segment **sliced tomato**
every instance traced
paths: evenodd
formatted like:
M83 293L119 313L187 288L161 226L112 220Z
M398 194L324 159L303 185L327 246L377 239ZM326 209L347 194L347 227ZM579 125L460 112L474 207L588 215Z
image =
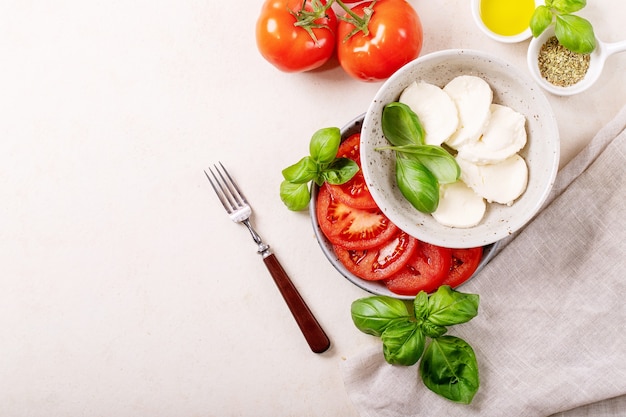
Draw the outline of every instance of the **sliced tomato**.
M365 181L362 170L360 169L352 179L341 185L332 185L327 183L324 185L328 188L334 199L356 208L369 209L376 208L377 205L370 193ZM360 132L352 135L342 142L338 151L337 157L344 157L354 160L360 166Z
M453 288L455 288L469 279L476 270L481 260L483 251L483 247L475 247L477 248L461 249L452 249L452 262L449 274L443 281L442 285L448 285Z
M362 250L352 250L336 245L334 246L334 250L340 262L351 272L362 279L371 281L382 280L388 278L403 268L414 252L418 244L417 240L405 232L398 229L395 235L388 241L376 247Z
M345 157L354 160L360 167L360 133L355 133L350 136L341 143L337 153L337 157Z
M389 290L397 294L414 296L423 290L429 293L435 291L449 274L452 261L452 254L451 249L438 246L419 241L418 246L413 255L404 267L397 273L385 281L385 283Z
M332 244L342 246L347 249L367 249L375 247L390 239L398 229L378 208L372 209L361 209L355 208L334 199L326 187L320 187L316 204L316 213L320 229Z

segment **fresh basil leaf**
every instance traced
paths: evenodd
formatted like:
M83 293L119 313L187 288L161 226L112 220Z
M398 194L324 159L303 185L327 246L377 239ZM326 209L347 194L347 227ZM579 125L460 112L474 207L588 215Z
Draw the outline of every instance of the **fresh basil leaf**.
M335 158L341 142L341 136L340 129L336 127L330 127L321 129L315 132L310 141L309 148L311 158L318 163L323 164L331 163Z
M547 6L541 5L535 9L530 21L530 26L533 37L537 37L543 33L546 28L552 23L553 18L553 14L551 10Z
M479 296L475 294L462 293L454 290L449 286L445 285L438 288L436 292L430 295L428 303L428 309L429 313L427 317L428 321L436 325L442 326L446 326L464 323L472 319L478 314Z
M431 213L435 211L439 203L439 185L435 176L418 160L397 155L396 162L396 179L399 189L405 198L419 211L425 213Z
M421 320L426 319L428 315L428 294L424 291L420 291L416 296L413 302L414 312L416 319Z
M317 172L318 166L308 155L296 163L284 169L282 172L284 179L290 182L298 184L306 183L312 180L317 176Z
M555 27L555 35L560 43L565 47L573 52L583 54L591 53L596 48L596 41L592 25L589 21L578 16L568 14L557 16Z
M397 365L410 366L416 364L424 351L425 341L425 336L414 321L405 320L394 323L385 329L381 336L385 360L392 365Z
M448 335L434 339L425 350L419 366L419 373L424 384L432 391L452 401L465 404L470 404L479 387L479 377L478 366L474 351L469 344L460 338Z
M437 325L427 320L425 320L419 323L421 331L427 336L434 339L439 337L443 335L447 332L447 328L443 326Z
M552 0L551 7L555 9L562 14L572 13L580 10L586 6L586 0Z
M351 317L356 327L362 332L376 336L380 336L387 327L400 320L406 321L410 316L405 303L401 300L385 296L373 296L354 301L351 306Z
M307 183L296 184L285 180L280 184L280 198L290 211L299 211L305 209L308 205L311 197Z
M430 145L408 145L400 147L392 147L393 150L408 155L422 163L437 179L440 184L444 184L456 182L460 178L461 170L457 162L453 156L440 146Z
M329 167L325 169L320 173L323 180L331 184L337 185L342 184L350 180L360 169L356 162L348 158L337 158L331 163Z
M424 144L424 138L425 134L421 123L418 116L405 104L398 102L393 102L386 105L383 110L382 117L382 131L387 140L394 146L400 146L412 144L419 145Z

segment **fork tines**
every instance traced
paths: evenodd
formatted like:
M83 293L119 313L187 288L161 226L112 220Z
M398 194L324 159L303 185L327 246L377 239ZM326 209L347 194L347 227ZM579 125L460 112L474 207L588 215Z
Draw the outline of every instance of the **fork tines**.
M231 212L248 204L245 197L221 162L218 162L219 166L214 164L212 170L210 166L208 169L211 175L205 170L205 174L218 197L227 212Z

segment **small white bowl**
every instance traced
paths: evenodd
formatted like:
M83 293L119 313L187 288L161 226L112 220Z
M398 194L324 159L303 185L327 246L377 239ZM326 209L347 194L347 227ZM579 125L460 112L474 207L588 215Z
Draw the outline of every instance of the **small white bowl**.
M316 202L319 187L313 183L311 190L312 197L309 207L309 212L315 234L321 249L329 261L342 276L355 285L372 294L389 296L394 298L410 300L415 298L415 296L406 296L397 294L392 292L380 281L368 281L360 278L350 272L341 262L336 255L330 242L325 236L321 229L317 220L316 209ZM473 275L466 282L476 277L482 269L495 255L498 247L501 243L498 242L484 246L481 261ZM364 115L360 115L341 128L341 134L342 140L346 139L352 135L361 131L364 117Z
M422 56L401 68L381 86L365 115L361 137L361 158L364 177L374 200L391 221L411 235L425 242L451 248L465 248L488 245L516 232L532 219L544 203L553 185L559 165L560 144L557 123L548 100L536 83L525 73L495 56L478 51L464 50L445 50ZM408 202L398 189L395 176L395 157L392 151L375 150L388 144L381 127L382 112L385 105L398 100L402 91L414 81L422 80L442 87L458 75L472 75L480 77L490 85L493 91L493 103L509 106L526 117L527 145L519 152L529 167L528 187L512 206L489 204L485 215L480 224L470 228L454 228L441 225L429 214L421 213Z
M528 68L531 75L542 88L552 94L560 96L571 96L587 90L600 78L605 62L609 56L616 53L626 51L626 41L607 43L603 42L596 38L596 48L590 55L590 60L589 67L583 79L573 85L564 87L554 85L542 76L538 64L538 59L541 48L551 37L555 35L554 26L550 26L540 35L530 41L527 56Z
M494 32L486 26L481 16L481 11L480 9L482 0L471 0L471 9L474 22L483 33L492 39L504 43L516 43L524 41L530 38L532 35L530 27L518 34L509 36L505 35L501 35ZM535 8L539 5L543 4L543 0L535 0Z

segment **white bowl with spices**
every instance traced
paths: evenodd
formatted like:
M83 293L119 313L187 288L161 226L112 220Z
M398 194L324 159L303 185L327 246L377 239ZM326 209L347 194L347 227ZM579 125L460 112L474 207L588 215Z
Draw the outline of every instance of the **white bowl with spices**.
M441 246L455 248L466 248L487 245L513 234L529 222L540 209L551 190L558 168L560 148L558 128L552 109L546 97L534 81L513 65L493 55L479 51L458 49L440 51L425 55L406 65L398 71L382 85L366 112L361 134L361 163L366 183L374 199L385 215L401 229L422 241ZM493 90L493 103L510 107L524 116L528 142L520 152L528 167L528 182L525 191L512 205L490 204L480 224L468 228L450 227L437 222L432 215L418 211L403 195L398 186L396 179L395 158L392 152L380 151L388 142L382 131L382 111L387 104L397 101L405 89L415 81L422 81L442 87L455 78L464 75L471 75L482 78Z
M540 35L530 41L527 58L529 72L536 82L545 90L555 95L562 96L571 96L587 90L599 79L608 57L616 53L626 51L626 41L607 43L603 42L596 38L596 48L591 54L576 54L569 51L559 44L555 36L554 27L549 27Z

